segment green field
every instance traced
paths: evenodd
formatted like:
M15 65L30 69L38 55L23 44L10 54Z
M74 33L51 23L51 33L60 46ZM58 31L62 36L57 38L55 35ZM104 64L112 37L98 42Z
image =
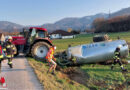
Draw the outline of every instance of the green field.
M53 40L53 42L57 47L56 53L57 52L63 51L67 49L68 45L70 45L74 46L82 44L91 43L93 42L93 36L98 35L96 34L84 34L82 35L76 35L76 38L72 39L64 39L60 40L62 39L57 40ZM122 39L123 39L129 42L130 42L130 32L122 32L118 33L108 33L108 34L110 38L110 39L115 40L116 40L119 35L121 40Z
M113 71L110 70L110 65L105 65L93 64L71 67L65 67L61 68L56 71L56 76L51 75L46 73L49 67L48 65L47 67L47 63L42 62L34 60L33 58L28 58L30 64L34 69L34 70L38 77L40 81L44 86L45 90L55 90L59 89L60 90L109 90L107 89L116 90L125 90L130 89L130 64L124 65L128 70L128 73L122 73L120 69L119 65L116 65ZM57 48L56 52L60 52L66 50L69 44L70 45L75 46L77 45L89 43L92 43L92 37L96 34L85 34L81 35L75 35L77 36L73 39L65 39L53 40L53 42L57 47ZM130 32L123 32L119 33L110 33L108 34L112 40L116 40L119 35L120 37L120 38L130 42ZM130 60L130 56L126 59L129 60Z

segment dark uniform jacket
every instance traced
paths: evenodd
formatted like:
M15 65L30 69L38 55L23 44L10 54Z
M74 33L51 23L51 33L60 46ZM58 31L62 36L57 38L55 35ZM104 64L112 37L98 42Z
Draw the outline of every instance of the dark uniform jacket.
M121 49L117 48L114 53L115 55L114 59L120 59L120 50Z
M8 41L4 43L4 49L3 49L7 54L7 56L8 58L13 57L15 51L15 47L14 44Z

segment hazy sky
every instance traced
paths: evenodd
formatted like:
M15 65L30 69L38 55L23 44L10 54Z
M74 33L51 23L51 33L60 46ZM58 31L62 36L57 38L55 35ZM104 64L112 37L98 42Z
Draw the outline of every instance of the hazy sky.
M111 12L114 12L123 8L125 8L130 7L130 0L0 0L0 21L9 21L24 25L40 25L46 23L53 23L56 21L66 17L79 17L96 14L101 12L108 13L110 8Z

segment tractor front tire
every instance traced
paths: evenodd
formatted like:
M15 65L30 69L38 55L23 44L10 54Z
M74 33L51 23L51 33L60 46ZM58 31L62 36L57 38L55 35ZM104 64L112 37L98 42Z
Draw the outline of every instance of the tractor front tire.
M31 49L31 53L32 57L33 57L38 60L43 61L47 60L45 58L50 46L48 43L41 41L42 42L38 42L33 45Z

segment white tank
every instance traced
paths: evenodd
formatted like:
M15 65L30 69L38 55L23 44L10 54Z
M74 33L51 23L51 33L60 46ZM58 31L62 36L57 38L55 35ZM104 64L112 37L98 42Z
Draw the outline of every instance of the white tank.
M121 50L120 48L121 57L124 58L128 56L129 52L128 46L125 40L118 40L114 41L110 41L100 42L88 44L81 45L73 47L69 47L67 51L66 50L67 57L66 55L67 59L68 60L73 61L73 58L75 58L75 61L74 62L78 64L82 64L93 63L105 61L110 60L112 60L114 56L114 52L119 45L122 45Z

